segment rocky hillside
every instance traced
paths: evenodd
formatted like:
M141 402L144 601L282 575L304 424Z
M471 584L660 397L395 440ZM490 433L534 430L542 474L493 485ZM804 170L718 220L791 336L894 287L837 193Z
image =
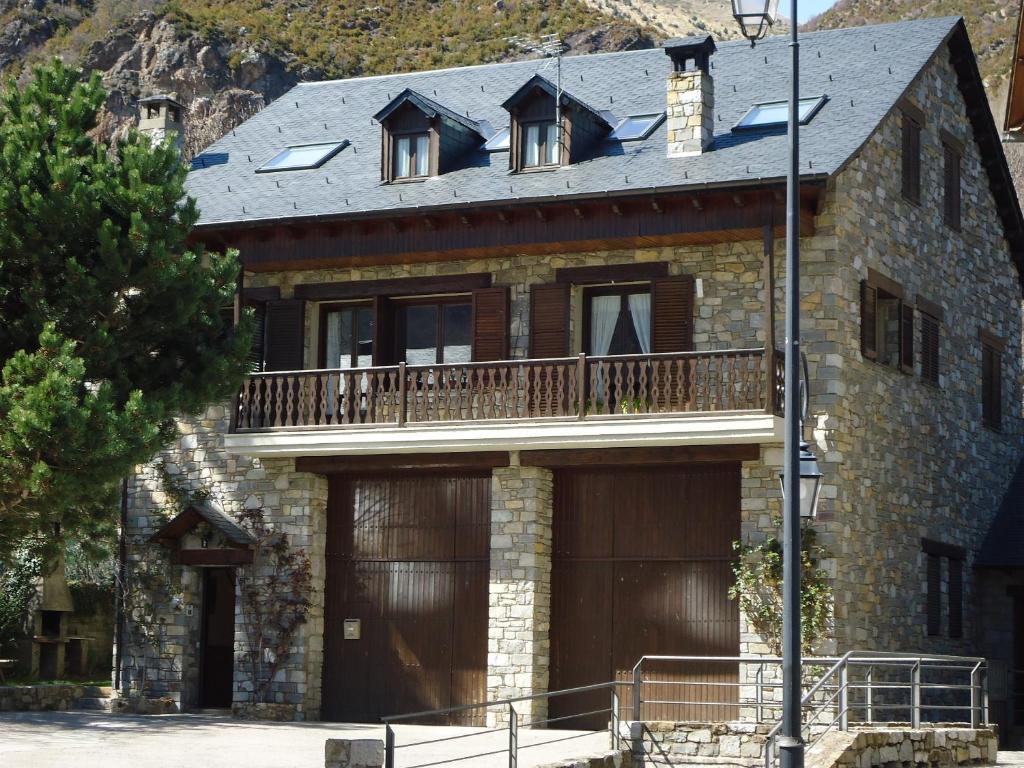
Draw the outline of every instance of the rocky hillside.
M740 37L729 0L586 0L592 7L618 18L641 24L652 25L672 36L683 36L710 33L717 39L732 39ZM780 22L772 33L781 34L788 30L787 26Z
M650 47L662 32L647 24L615 17L575 0L376 0L376 5L329 0L0 0L0 72L24 78L33 63L55 54L87 70L100 70L110 91L101 135L114 136L134 120L136 99L157 92L170 92L189 107L186 147L194 153L300 81L473 64L531 55L509 38L559 33L572 53Z

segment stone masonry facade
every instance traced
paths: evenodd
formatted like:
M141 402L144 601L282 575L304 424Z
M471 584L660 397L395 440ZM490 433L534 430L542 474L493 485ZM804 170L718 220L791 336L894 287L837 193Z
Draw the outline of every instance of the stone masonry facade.
M835 589L835 638L819 650L829 653L857 649L974 653L977 628L970 556L977 549L1019 460L1021 312L1020 288L947 50L942 50L906 95L928 118L922 134L922 204L905 202L900 191L900 110L891 112L846 169L828 182L812 233L802 240L802 335L810 369L810 423L805 427L825 475L817 530L833 556L823 563ZM247 286L279 286L283 298L292 297L295 284L486 272L511 289L511 349L515 359L527 356L529 286L553 281L556 268L665 261L671 274L691 274L698 280L694 341L697 350L764 346L766 335L764 248L759 241L535 256L520 255L449 262L246 274ZM318 716L323 647L324 538L327 488L325 477L295 472L294 459L257 460L228 454L222 446L228 418L219 405L202 417L180 421L181 438L165 452L166 467L194 487L205 486L229 514L256 505L312 555L317 591L311 620L303 629L288 667L275 685L276 700L295 705L298 717ZM487 688L489 696L512 696L545 690L548 678L551 551L552 478L546 470L519 466L514 456L509 466L493 471ZM913 375L862 357L860 346L860 283L870 268L901 282L909 301L919 294L945 310L940 333L940 387L927 385L920 377L920 315L915 311L915 369ZM928 637L925 626L926 567L920 539L936 539L966 548L964 638ZM776 530L781 445L762 445L759 459L742 464L741 532L751 543ZM195 702L194 649L199 612L166 609L175 667L164 682L186 707ZM1003 424L999 432L981 426L981 348L978 340L981 329L1005 338ZM144 467L131 487L128 535L137 562L153 549L143 542L162 524L156 512L165 502L156 471ZM942 222L942 130L963 141L963 229L954 232ZM317 368L318 311L306 311L306 365ZM196 569L178 568L174 577L184 591L183 604L198 601ZM742 626L739 653L767 654L763 640ZM580 349L582 298L578 290L572 297L571 334ZM776 303L780 330L785 276L777 264ZM236 669L236 702L244 701L247 684L241 667Z

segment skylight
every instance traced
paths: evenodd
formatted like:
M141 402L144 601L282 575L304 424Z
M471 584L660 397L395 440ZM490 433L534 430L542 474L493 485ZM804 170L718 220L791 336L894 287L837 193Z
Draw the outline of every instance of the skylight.
M786 124L788 120L788 101L777 101L757 104L750 108L736 125L733 130L760 128ZM808 124L827 100L827 96L818 96L799 100L799 120L802 125Z
M613 140L620 141L630 141L644 139L648 137L664 118L664 113L656 114L632 115L625 118L616 124L609 137Z
M502 128L493 134L484 144L484 150L490 152L508 150L510 147L510 133L509 128Z
M318 168L349 144L348 140L332 142L290 146L281 151L256 171L259 172L267 172Z

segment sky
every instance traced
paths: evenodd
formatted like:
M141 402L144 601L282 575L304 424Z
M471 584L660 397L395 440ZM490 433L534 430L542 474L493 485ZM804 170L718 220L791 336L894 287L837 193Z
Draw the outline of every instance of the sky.
M798 14L800 23L806 22L810 18L820 13L835 4L835 0L799 0L798 5ZM780 12L787 16L789 12L789 5L788 0L781 0L780 5Z

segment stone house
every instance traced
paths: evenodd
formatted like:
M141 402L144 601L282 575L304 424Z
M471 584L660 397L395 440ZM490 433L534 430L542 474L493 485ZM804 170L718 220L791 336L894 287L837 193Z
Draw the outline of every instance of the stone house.
M779 332L784 275L774 256L784 236L786 40L769 38L755 46L705 38L672 41L657 49L493 65L300 85L195 158L188 185L203 214L195 237L209 248L236 248L243 266L239 304L252 308L261 327L250 374L235 401L179 422L181 438L129 483L126 531L135 570L172 550L174 599L160 603L166 664L150 682L187 707L246 703L250 695L232 575L249 557L234 516L255 507L310 556L315 594L312 611L270 690L297 718L357 720L621 678L640 654L759 655L769 650L728 597L734 540L757 541L776 530L781 443ZM982 647L974 560L1021 456L1021 273L1024 225L962 19L937 19L809 34L803 39L802 178L803 337L810 377L807 434L825 475L817 527L835 592L835 637L822 650L866 649L969 653ZM201 492L206 499L164 527L168 484ZM711 682L736 680L736 667L695 672ZM147 656L125 640L121 660Z

